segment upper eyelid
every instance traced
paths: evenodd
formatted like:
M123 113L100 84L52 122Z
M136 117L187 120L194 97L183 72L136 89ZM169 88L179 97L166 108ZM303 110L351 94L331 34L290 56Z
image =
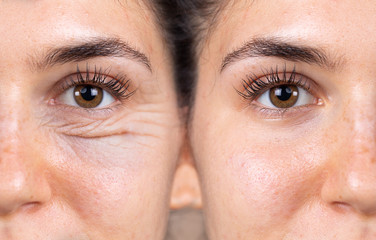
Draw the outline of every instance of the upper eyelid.
M112 95L118 100L124 100L132 96L137 89L130 91L131 86L132 82L125 74L121 74L113 75L111 72L111 68L107 68L103 70L95 66L93 72L87 64L86 69L87 70L81 71L77 64L76 72L70 74L64 77L55 84L52 89L52 93L49 98L55 99L56 98L65 91L70 88L82 84L90 84L102 88L107 91Z
M120 84L119 79L118 81L116 77L110 77L106 75L102 75L103 79L103 83L98 82L94 80L88 80L80 81L82 80L75 81L71 79L75 79L71 75L64 83L62 90L65 90L78 85L84 84L88 84L103 88L104 90L108 90L112 92L113 91L107 87L110 85ZM123 88L120 85L114 86L120 90L122 90L118 93L121 95L127 91L130 85L130 80L125 80ZM111 79L109 81L105 82L107 79ZM98 76L99 79L102 76Z
M114 87L114 88L119 90L118 94L121 95L127 91L130 85L131 80L125 75L121 75L119 74L114 77L110 77L111 73L111 68L108 68L103 71L100 68L97 73L97 69L95 65L94 75L92 81L93 83L98 82L96 83L100 82L107 87ZM90 83L89 78L90 80L90 72L88 67L87 66L86 75L86 83ZM81 81L83 80L82 75L82 74L77 65L77 73L80 77ZM125 86L123 87L125 88L121 89L121 85ZM110 80L106 82L106 79L112 79Z
M242 80L242 86L243 90L235 89L239 95L246 99L254 100L261 94L274 86L282 84L294 84L299 86L303 88L313 95L316 95L316 91L312 91L312 86L315 86L315 82L311 79L303 74L299 73L296 69L295 64L291 71L288 71L286 65L281 69L283 69L281 73L277 65L274 70L273 67L269 70L265 68L261 68L261 76L257 76L256 74L252 73L247 75L245 79ZM275 79L270 79L273 77ZM296 77L299 76L299 79Z

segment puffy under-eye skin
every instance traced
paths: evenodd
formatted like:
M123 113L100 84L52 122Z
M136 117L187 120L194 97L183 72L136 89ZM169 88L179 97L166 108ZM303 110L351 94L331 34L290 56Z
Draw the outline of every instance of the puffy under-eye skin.
M294 1L282 0L271 3L267 1L233 1L226 5L217 16L217 21L202 44L198 64L198 77L190 127L190 137L192 149L201 182L206 225L209 239L257 239L264 240L284 239L288 240L327 239L374 239L376 232L376 160L376 124L374 59L368 57L376 52L374 43L376 2L342 1ZM296 86L299 92L299 98L293 106L286 108L273 106L269 90L288 86ZM273 75L286 80L294 72L304 85L286 81L270 85L255 94L256 85L251 85L256 81L267 83L267 78ZM306 100L299 103L303 91L306 91Z
M182 129L177 104L170 53L154 14L147 5L139 1L0 1L0 32L7 37L0 40L0 153L0 239L52 239L98 240L111 239L163 239L167 224L170 189L182 139ZM83 89L90 90L90 94L85 93Z

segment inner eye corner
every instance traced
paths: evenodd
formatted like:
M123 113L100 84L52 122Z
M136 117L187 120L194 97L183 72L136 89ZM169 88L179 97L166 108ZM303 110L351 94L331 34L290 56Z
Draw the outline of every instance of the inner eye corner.
M325 106L326 104L324 99L322 98L316 98L316 105L321 106Z

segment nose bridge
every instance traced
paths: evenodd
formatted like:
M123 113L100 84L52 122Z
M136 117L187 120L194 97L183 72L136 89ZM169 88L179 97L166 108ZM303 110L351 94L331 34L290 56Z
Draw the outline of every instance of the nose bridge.
M14 163L17 165L20 159L19 158L26 149L28 147L26 143L30 133L28 133L29 123L24 115L28 113L24 109L18 110L16 105L8 106L10 105L4 107L4 104L0 104L0 165L0 169L2 169L4 165L8 165ZM14 159L18 159L16 162ZM13 159L13 161L10 160Z
M373 167L376 163L376 146L375 129L375 125L371 121L363 120L357 120L353 125L353 130L350 135L349 150L349 156L351 156L353 162L359 162L359 164L364 165L369 167Z
M45 201L49 194L49 190L43 177L43 173L40 170L40 157L35 150L37 143L35 139L30 121L28 118L28 110L24 107L18 108L16 104L4 107L3 102L0 106L0 140L0 218L4 215L8 215L27 205L33 205Z
M333 155L330 156L335 164L330 166L329 179L323 187L323 195L326 200L335 205L342 204L349 206L357 212L363 215L372 215L376 214L376 117L376 102L374 102L373 93L365 91L361 95L354 91L354 95L350 99L345 105L342 117L335 128L337 136L340 136L339 141L332 146Z
M22 126L19 121L19 118L14 110L3 111L0 120L0 216L14 211L18 206L23 204L18 197L30 193L26 193L24 188L28 181L28 167L26 166L27 162L23 153L25 145L21 137L22 133ZM8 112L8 115L3 113ZM20 197L25 199L25 196Z
M348 155L347 159L343 159L343 163L338 165L339 169L336 174L337 181L340 185L338 195L338 202L343 202L349 205L359 212L366 215L372 215L376 214L376 166L374 149L371 151L362 149L364 150L358 150L353 153Z
M367 90L358 90L358 92L354 91L355 92L351 102L347 103L345 113L346 124L344 127L351 131L345 131L348 138L348 153L353 159L353 161L360 161L364 165L371 167L375 165L376 159L376 103L374 93Z

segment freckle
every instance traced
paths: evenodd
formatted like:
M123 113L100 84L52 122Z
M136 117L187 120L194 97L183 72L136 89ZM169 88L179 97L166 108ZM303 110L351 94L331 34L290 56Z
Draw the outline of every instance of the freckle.
M6 153L12 152L11 151L10 146L9 145L2 150Z
M361 151L362 149L362 153L369 153L370 151L368 147L364 146L363 145Z

